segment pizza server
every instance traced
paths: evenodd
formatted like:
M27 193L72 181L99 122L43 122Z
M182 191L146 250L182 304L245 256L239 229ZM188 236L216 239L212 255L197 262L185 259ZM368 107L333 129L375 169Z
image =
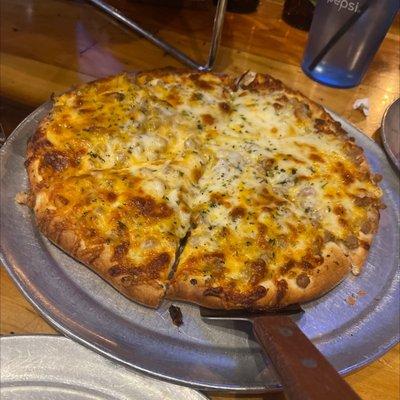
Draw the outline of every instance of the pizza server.
M201 317L206 320L230 320L247 321L252 323L254 335L264 352L271 360L275 369L279 376L285 393L289 400L360 400L360 398L306 336L289 315L304 313L300 306L296 305L274 312L253 312L241 310L217 310L200 307Z

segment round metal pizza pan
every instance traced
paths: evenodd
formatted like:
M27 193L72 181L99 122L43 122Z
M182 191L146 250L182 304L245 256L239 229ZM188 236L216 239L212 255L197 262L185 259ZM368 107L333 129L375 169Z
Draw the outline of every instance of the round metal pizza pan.
M399 171L400 169L400 98L391 104L384 114L382 121L382 141L386 152Z
M1 383L0 394L2 400L173 400L206 400L207 398L195 390L150 378L109 360L64 337L52 335L3 336L0 340L0 379Z
M27 138L33 133L38 123L48 112L50 105L45 103L18 126L1 150L1 246L2 260L12 278L27 298L51 324L67 336L105 356L159 378L202 389L254 392L262 392L280 389L280 385L269 360L263 357L248 325L237 322L209 323L201 320L197 306L180 303L184 324L178 328L172 324L168 311L170 302L165 301L158 310L149 309L128 300L88 269L65 254L53 245L38 232L29 209L17 204L14 199L16 194L28 187L24 164ZM379 231L371 248L367 264L359 277L349 276L337 287L322 298L304 305L305 313L295 321L341 374L346 374L376 359L399 341L398 299L399 295L399 181L380 147L347 122L335 116L364 149L373 171L383 175L382 187L387 208L382 211Z

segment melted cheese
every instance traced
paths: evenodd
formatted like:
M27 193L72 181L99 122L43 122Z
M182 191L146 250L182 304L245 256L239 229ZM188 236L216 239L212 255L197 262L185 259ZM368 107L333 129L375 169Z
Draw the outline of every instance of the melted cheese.
M286 95L283 89L251 91L244 86L235 88L229 79L210 74L167 74L153 79L145 74L135 79L123 75L83 87L59 97L45 126L47 140L67 161L60 160L60 168L47 172L49 180L82 175L95 171L129 170L132 175L144 178L138 187L118 189L119 183L112 179L113 192L139 192L167 205L174 211L175 217L150 229L144 224L139 232L137 219L129 222L135 234L142 233L146 240L130 239L145 252L154 248L155 237L168 242L168 232L180 239L191 229L191 235L182 255L176 276L206 276L212 286L228 281L235 287L245 289L254 284L252 268L254 262L265 264L264 279L307 268L314 268L320 261L324 236L341 243L351 236L359 237L360 228L369 218L371 207L356 199L368 197L376 205L382 192L345 150L349 142L341 136L319 131L309 107L294 95ZM112 231L110 217L115 207L124 207L124 200L119 197L113 204L91 205L90 212L106 235ZM223 253L224 267L211 266L205 262L206 255ZM129 254L135 263L142 255ZM197 259L197 272L193 272L193 258ZM196 228L190 228L190 220L195 222ZM46 160L45 147L41 160Z

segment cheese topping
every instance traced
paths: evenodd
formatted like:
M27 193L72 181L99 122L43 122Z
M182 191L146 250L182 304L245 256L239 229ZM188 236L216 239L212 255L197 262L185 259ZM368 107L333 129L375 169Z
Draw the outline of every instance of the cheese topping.
M245 77L240 83L227 77L210 74L165 74L155 77L143 73L133 77L122 75L92 83L57 98L52 112L37 134L33 159L28 160L28 166L50 189L53 209L59 209L70 218L75 208L80 210L72 219L83 229L94 229L99 238L111 245L121 242L118 232L123 232L132 250L121 252L127 263L139 265L152 254L168 253L172 265L171 239L174 249L189 230L190 237L183 251L174 279L201 279L207 287L215 289L228 282L233 294L248 293L263 282L284 276L299 277L300 287L306 281L304 272L318 267L323 261L324 243L334 242L347 251L364 246L360 232L368 236L374 229L374 216L382 193L363 163L362 151L338 129L321 120L297 94L289 93L281 85L275 84L253 90L252 79ZM38 207L44 195L39 192L35 200Z

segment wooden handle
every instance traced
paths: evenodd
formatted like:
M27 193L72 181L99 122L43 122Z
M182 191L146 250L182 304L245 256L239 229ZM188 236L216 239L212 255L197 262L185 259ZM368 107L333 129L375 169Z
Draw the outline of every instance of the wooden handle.
M360 400L360 398L340 376L337 372L294 322L288 316L280 315L273 315L253 318L253 328L255 335L265 352L272 361L274 366L280 377L286 396L291 400Z

